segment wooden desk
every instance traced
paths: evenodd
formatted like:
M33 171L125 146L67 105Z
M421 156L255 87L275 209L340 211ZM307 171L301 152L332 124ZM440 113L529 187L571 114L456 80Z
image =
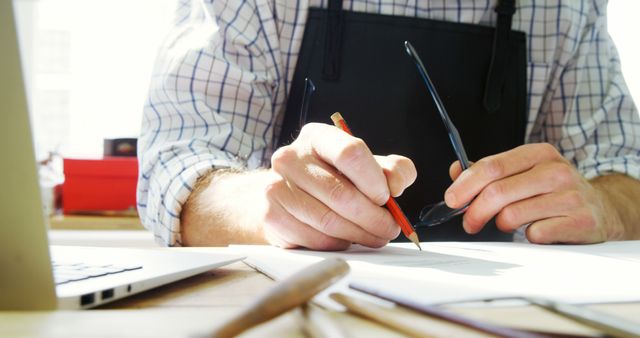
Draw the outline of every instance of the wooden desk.
M228 266L122 300L94 310L41 312L0 312L0 337L192 337L207 331L210 327L222 321L275 283L271 280L242 263L235 263ZM454 308L455 312L490 322L523 328L551 328L568 333L594 336L596 332L532 307L513 307L509 308ZM305 337L300 329L302 321L299 313L293 312L247 332L241 337ZM346 314L330 313L331 317L348 330L352 337L405 337L371 322ZM82 232L86 235L82 240L76 232L57 231L50 236L54 244L104 245L104 233L100 232L91 237L91 232ZM640 303L628 304L598 305L593 307L640 323ZM125 245L149 247L152 243L152 237L143 232L121 232ZM440 332L452 337L486 337L475 333L455 331L439 328ZM427 319L418 316L415 320L425 320L425 327L435 326ZM225 250L216 248L203 250Z
M133 215L129 216L115 215L106 215L102 216L94 215L56 215L49 217L49 229L60 230L143 230L144 228L139 219L138 216Z

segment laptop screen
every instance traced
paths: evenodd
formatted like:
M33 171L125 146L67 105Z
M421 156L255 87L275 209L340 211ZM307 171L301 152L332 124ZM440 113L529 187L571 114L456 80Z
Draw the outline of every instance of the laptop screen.
M0 309L53 309L56 305L55 289L52 277L45 223L40 194L31 132L17 39L13 5L13 1L0 1L0 72L1 76L0 85L0 265Z

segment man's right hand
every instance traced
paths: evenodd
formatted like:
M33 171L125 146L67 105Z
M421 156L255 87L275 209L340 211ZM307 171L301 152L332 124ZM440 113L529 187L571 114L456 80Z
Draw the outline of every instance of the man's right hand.
M400 229L387 209L383 207L390 195L397 196L415 181L417 173L414 164L407 158L398 155L374 156L364 142L330 125L312 123L303 127L298 138L292 144L279 148L272 157L272 169L217 175L197 194L189 199L182 214L182 229L183 243L187 245L223 245L234 243L266 241L274 245L287 248L302 247L319 250L340 250L348 248L352 242L371 247L380 247L399 235Z

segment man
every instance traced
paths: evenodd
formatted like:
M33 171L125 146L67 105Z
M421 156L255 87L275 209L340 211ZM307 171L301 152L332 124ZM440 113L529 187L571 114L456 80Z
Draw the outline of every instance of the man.
M286 248L299 246L323 250L346 249L352 242L379 248L399 234L399 228L383 205L389 196L399 196L419 175L410 159L399 155L375 156L362 141L331 126L317 123L307 124L293 143L275 150L275 143L301 44L308 7L321 7L321 1L223 1L210 2L183 0L179 8L175 27L159 58L145 110L142 133L138 206L143 223L155 233L159 241L168 245L225 245L229 243L269 243ZM621 74L618 57L606 29L606 1L586 1L541 6L523 1L518 3L512 29L527 32L529 72L529 103L526 145L477 160L471 168L462 172L458 163L451 164L450 175L454 182L444 193L448 207L458 208L473 200L462 221L465 232L476 233L494 216L498 229L510 233L527 223L526 238L535 243L583 243L640 238L640 211L634 205L640 195L640 121ZM398 0L389 2L345 0L342 6L348 10L490 25L495 21L494 2L444 2L434 7Z

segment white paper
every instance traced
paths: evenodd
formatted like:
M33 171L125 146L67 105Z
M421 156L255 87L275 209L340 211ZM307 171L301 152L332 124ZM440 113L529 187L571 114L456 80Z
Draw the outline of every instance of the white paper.
M329 291L344 290L352 282L426 304L432 304L500 297L535 296L573 303L627 302L640 300L640 241L628 241L576 246L556 245L539 245L523 243L501 243L481 242L477 243L449 242L422 243L423 251L418 251L411 243L391 244L381 249L371 249L356 245L344 252L322 252L303 250L285 250L267 246L235 246L248 257L246 262L276 280L284 278L323 258L340 257L348 261L351 267L351 272L348 277Z

